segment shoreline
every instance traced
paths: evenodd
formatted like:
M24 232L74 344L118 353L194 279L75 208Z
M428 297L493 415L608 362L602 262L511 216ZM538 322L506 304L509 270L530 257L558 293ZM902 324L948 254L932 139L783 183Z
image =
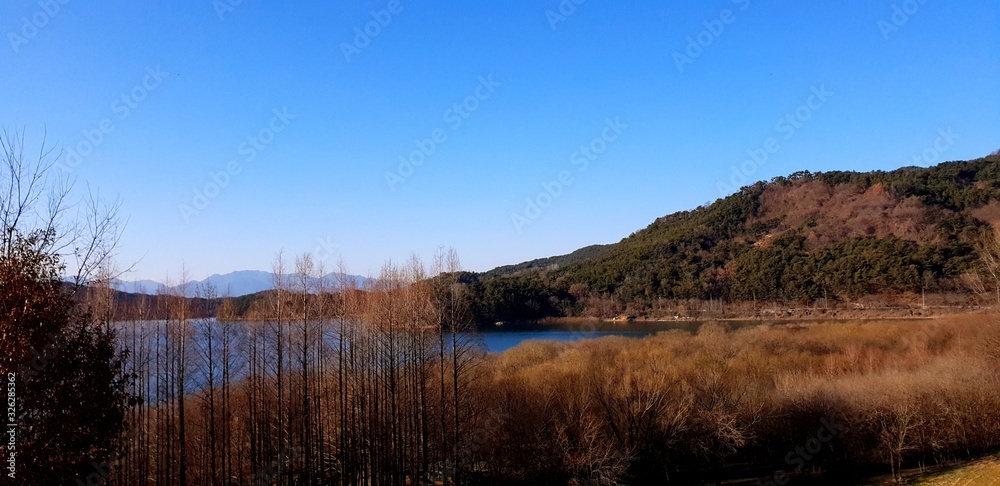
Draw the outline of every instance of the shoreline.
M741 322L756 321L761 322L846 321L909 320L930 320L958 316L986 315L992 308L973 306L939 306L920 308L888 307L860 309L854 308L804 309L800 308L775 309L766 309L754 311L702 312L698 315L655 316L651 315L625 315L608 318L579 316L543 318L537 321L539 325L551 325L582 324L599 322L609 324L650 323L717 322Z

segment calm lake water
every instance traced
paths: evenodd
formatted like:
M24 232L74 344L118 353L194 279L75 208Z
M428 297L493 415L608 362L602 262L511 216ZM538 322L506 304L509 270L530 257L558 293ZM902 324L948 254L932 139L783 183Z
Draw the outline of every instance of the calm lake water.
M506 323L501 326L490 326L465 336L479 342L491 353L502 352L517 346L525 341L534 340L569 341L615 336L631 338L640 338L666 331L677 330L695 334L700 327L708 321L672 321L654 322L638 321L628 322L568 320L544 324L529 322ZM151 335L159 335L162 344L162 327L165 323L161 321L146 321L139 326L129 323L118 323L123 343L128 344L130 340L127 336L141 327L151 326L160 329ZM195 344L202 344L205 338L203 321L196 320L191 324L194 335ZM731 330L752 325L761 325L762 321L725 321L718 324ZM235 332L237 340L246 337L247 331L246 326L237 326ZM249 323L256 326L261 323Z
M700 321L633 322L586 321L580 322L550 324L514 323L483 330L480 337L489 352L503 352L529 340L574 341L582 339L592 339L610 336L618 336L632 338L640 338L656 334L663 331L678 330L694 333L705 323ZM752 322L728 322L721 325L730 328L737 328L752 324Z
M554 323L507 323L501 326L490 326L478 332L465 335L463 341L479 342L490 353L503 352L531 340L572 341L613 336L640 338L671 330L694 333L706 322L699 321L631 322L579 321L561 321ZM147 376L148 387L143 397L152 403L159 399L156 394L159 368L167 364L167 323L160 321L145 321L140 323L117 323L120 345L132 348L131 365ZM212 322L195 320L190 325L190 338L187 342L187 354L190 360L207 359L216 363L220 358L221 346L224 341L221 327L206 325ZM231 377L238 380L247 372L248 364L245 352L251 329L266 325L262 323L234 323L230 337L234 351L231 364ZM218 380L219 368L210 373L201 366L193 366L185 385L185 392L199 391L207 382L212 372ZM265 347L274 345L274 328L265 327L259 344ZM730 330L762 322L729 322L719 323ZM214 343L214 352L208 353L209 335ZM331 345L336 341L336 337L328 337ZM284 329L294 332L294 326Z

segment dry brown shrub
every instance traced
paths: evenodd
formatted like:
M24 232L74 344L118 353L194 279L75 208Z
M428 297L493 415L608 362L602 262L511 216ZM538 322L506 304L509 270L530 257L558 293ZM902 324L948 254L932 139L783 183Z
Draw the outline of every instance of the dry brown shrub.
M566 348L566 344L553 341L534 340L525 342L516 347L505 352L501 357L498 372L501 373L513 373L518 371L553 359Z
M795 326L758 326L729 332L719 324L705 324L696 335L672 331L640 340L617 338L567 343L528 343L507 353L497 361L493 392L508 395L504 406L517 406L519 416L500 437L529 436L540 443L521 451L559 464L566 481L611 483L626 474L623 464L660 464L662 469L678 460L687 460L713 470L760 450L779 451L813 433L820 418L840 421L847 425L835 448L838 464L882 464L895 475L906 465L945 462L1000 446L1000 382L996 352L1000 320L964 317L929 321L822 323ZM552 449L547 457L536 449L540 447ZM528 423L542 431L528 434Z

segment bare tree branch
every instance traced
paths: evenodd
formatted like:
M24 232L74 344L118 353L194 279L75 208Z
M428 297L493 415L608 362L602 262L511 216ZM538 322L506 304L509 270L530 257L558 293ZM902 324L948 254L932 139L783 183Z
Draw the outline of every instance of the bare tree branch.
M43 134L36 154L32 159L26 156L25 130L3 130L0 139L0 223L0 254L9 255L15 242L36 235L46 235L32 240L40 245L37 249L57 256L63 263L70 262L75 264L73 280L77 287L86 283L104 263L113 258L125 224L119 217L122 200L101 201L98 193L91 191L78 200L72 198L73 181L56 172L55 163L63 153L48 145L47 133ZM130 270L131 266L111 278L119 276Z

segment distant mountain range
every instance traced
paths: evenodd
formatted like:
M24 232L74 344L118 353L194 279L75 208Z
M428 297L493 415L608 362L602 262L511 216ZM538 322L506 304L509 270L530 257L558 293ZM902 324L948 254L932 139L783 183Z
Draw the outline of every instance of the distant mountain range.
M193 297L203 293L210 286L215 289L216 295L236 297L274 289L275 275L270 272L250 270L246 271L237 271L222 275L216 274L199 281L191 281L186 284L184 292L186 296ZM172 293L180 292L180 285L168 286L160 282L148 280L125 281L119 280L112 283L115 289L124 292L136 293L155 294L163 290ZM329 273L324 278L328 286L335 287L344 278L360 287L365 285L369 279L360 276L335 273ZM289 280L294 276L286 276Z

